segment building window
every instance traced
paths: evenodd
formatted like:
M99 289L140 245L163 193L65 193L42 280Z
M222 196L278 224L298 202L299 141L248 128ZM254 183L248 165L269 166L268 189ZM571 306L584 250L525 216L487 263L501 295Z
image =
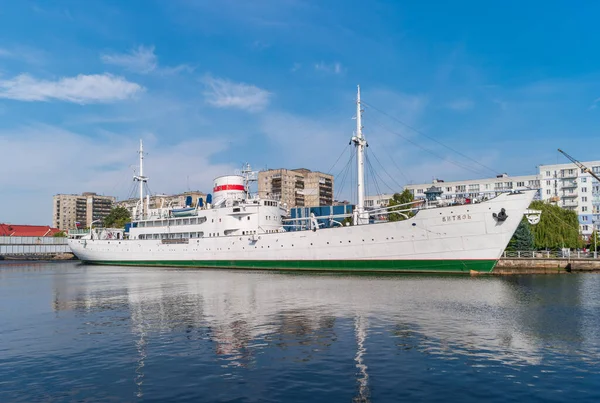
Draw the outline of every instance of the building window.
M583 216L582 219L582 221L588 221L588 217L587 216Z
M551 181L547 180L546 183L546 185L550 186L551 185Z
M420 194L424 193L424 190L422 189L417 189L417 193Z
M587 206L582 206L581 209L582 212L586 212L587 210Z
M586 187L582 187L582 190L580 190L584 193L588 192L587 191L587 188Z
M547 189L546 192L547 195L551 195L551 190L549 189Z
M587 202L587 197L583 196L585 197L582 197L582 202Z
M583 231L588 231L588 226L587 225L583 225L582 228Z
M523 182L517 182L517 187L524 187L525 185L525 183Z
M581 180L582 183L586 183L587 179L588 178L582 177Z
M546 171L546 176L549 177L550 177L550 171Z

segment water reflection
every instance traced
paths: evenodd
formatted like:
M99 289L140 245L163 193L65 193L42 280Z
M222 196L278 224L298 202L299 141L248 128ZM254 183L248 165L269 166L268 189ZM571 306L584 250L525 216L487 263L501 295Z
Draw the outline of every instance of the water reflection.
M583 277L574 284L572 277L563 276L569 287L552 277L517 277L478 279L450 277L386 277L300 276L266 273L161 270L135 271L113 268L103 270L87 267L85 281L72 284L69 277L58 277L54 290L53 308L58 311L70 309L77 310L117 309L124 304L131 314L131 331L138 335L148 332L185 331L191 334L196 328L214 343L214 354L228 365L247 366L253 362L253 346L265 341L277 347L306 346L310 348L295 350L297 360L308 360L315 351L334 343L335 337L333 331L337 318L348 318L356 321L357 343L366 335L369 318L391 324L400 349L424 347L421 338L425 337L436 345L427 347L430 353L445 354L450 346L465 351L489 352L504 360L520 360L532 363L539 362L540 343L563 341L577 346L598 333L598 325L571 311L597 295L598 290L588 287L582 294ZM558 314L561 322L554 320Z
M123 364L135 396L140 399L148 396L148 389L156 388L156 370L170 368L162 382L178 384L197 365L199 373L217 383L218 379L243 383L256 374L253 384L257 395L279 387L269 384L269 379L287 379L286 387L278 391L280 397L307 392L287 381L297 376L298 368L306 368L306 377L322 374L309 382L323 393L329 388L339 394L352 391L352 401L367 402L378 389L382 393L382 381L426 360L428 371L460 371L451 363L461 360L469 367L494 371L504 368L509 379L527 367L559 365L566 355L595 365L600 357L599 276L594 276L475 278L432 276L377 276L301 275L255 272L77 266L66 264L46 273L51 294L46 301L58 318L74 318L74 337L80 341L94 337L101 346L111 339L131 361ZM402 383L415 389L421 380L406 373ZM15 271L3 271L0 285L9 284ZM8 357L19 357L18 341ZM70 348L85 353L83 345L73 344ZM51 351L63 351L66 346L55 346ZM54 338L51 343L60 343L63 339ZM441 370L442 361L450 367ZM331 386L332 378L340 385ZM230 395L219 395L226 401ZM23 346L32 346L32 339Z
M355 328L357 347L355 358L357 373L358 395L352 400L356 402L369 402L370 394L368 382L369 378L367 371L367 367L364 361L364 356L366 352L366 348L365 344L367 333L368 324L365 318L358 316L355 320Z

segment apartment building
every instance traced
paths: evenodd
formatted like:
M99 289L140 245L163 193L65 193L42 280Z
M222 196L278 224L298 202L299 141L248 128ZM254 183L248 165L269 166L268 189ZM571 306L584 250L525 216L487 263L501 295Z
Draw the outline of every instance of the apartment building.
M517 176L500 175L494 178L448 182L436 180L429 184L407 185L416 198L425 198L425 192L432 186L439 187L442 191L442 199L452 201L460 200L468 197L475 198L490 197L505 191L530 188L539 189L536 198L576 212L579 219L580 233L586 237L590 235L594 229L600 228L600 183L590 174L584 172L573 163L539 165L537 175ZM581 162L599 176L600 174L600 160Z
M556 204L564 208L576 211L578 215L580 225L581 233L586 236L590 236L594 229L600 227L600 183L590 174L584 172L573 163L567 163L563 164L543 165L539 166L541 185L541 190L543 199ZM592 170L595 174L600 175L600 161L589 161L582 164Z
M286 169L276 169L261 171L258 175L258 192L260 197L278 200L290 207L309 207L333 205L333 176L319 172L314 172L303 168L290 170Z
M77 228L77 226L84 227L89 227L94 221L101 220L109 214L114 205L116 198L112 196L104 196L91 192L85 192L80 195L62 194L55 195L53 198L53 227L66 231ZM94 224L100 224L99 222Z
M461 201L468 198L481 200L493 197L503 192L514 190L535 189L540 188L540 181L538 175L517 176L511 177L505 174L501 174L493 178L446 182L436 178L432 183L424 184L407 185L404 189L409 189L416 199L426 197L426 193L432 186L442 191L441 198L449 202ZM537 199L541 198L541 192L538 190L538 194Z
M393 194L383 194L374 196L373 195L365 197L365 208L371 210L382 208L388 206L390 201L393 197Z

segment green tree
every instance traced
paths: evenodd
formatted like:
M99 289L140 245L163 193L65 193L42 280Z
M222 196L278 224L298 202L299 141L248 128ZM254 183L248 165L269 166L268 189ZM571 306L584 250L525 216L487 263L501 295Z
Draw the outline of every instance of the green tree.
M507 247L507 250L512 251L529 251L535 248L534 236L531 230L531 226L525 217L523 218L516 230Z
M130 212L126 208L122 207L114 207L111 211L103 220L104 227L109 228L124 228L126 223L130 222L131 220Z
M347 226L348 223L351 227L353 224L353 217L345 217L341 222L341 223L343 226Z
M583 243L579 231L579 223L576 211L564 209L558 206L540 201L533 201L529 208L542 211L539 223L530 227L533 234L536 249L552 249L569 248L573 249L582 247Z
M597 249L595 250L600 250L600 238L598 233L597 230L594 230L591 235L588 241L588 248L593 251L595 247Z
M401 193L395 193L389 203L389 207L401 205L414 201L413 195L407 188ZM389 213L388 218L389 221L399 221L407 219L403 214L409 217L411 217L415 214L409 211L405 211L401 213L393 212ZM412 207L409 205L398 207L398 210L402 210Z
M60 231L54 234L53 233L53 237L67 237L67 235L64 231Z

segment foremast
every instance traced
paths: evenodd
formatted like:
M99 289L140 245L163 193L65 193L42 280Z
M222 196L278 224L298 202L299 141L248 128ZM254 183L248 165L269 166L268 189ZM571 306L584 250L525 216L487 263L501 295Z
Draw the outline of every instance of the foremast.
M356 121L357 123L356 134L351 138L356 148L357 153L357 193L358 197L356 209L356 213L354 216L354 225L364 224L368 224L368 215L365 210L364 204L365 196L364 160L364 153L367 143L362 132L363 127L362 124L362 108L360 96L360 85L357 86L357 98L356 105L357 103Z
M144 158L143 143L142 139L140 139L140 148L138 152L139 154L139 174L134 176L134 181L139 181L139 210L137 213L139 220L143 220L144 216L144 184L148 182L148 177L143 175L143 162Z

